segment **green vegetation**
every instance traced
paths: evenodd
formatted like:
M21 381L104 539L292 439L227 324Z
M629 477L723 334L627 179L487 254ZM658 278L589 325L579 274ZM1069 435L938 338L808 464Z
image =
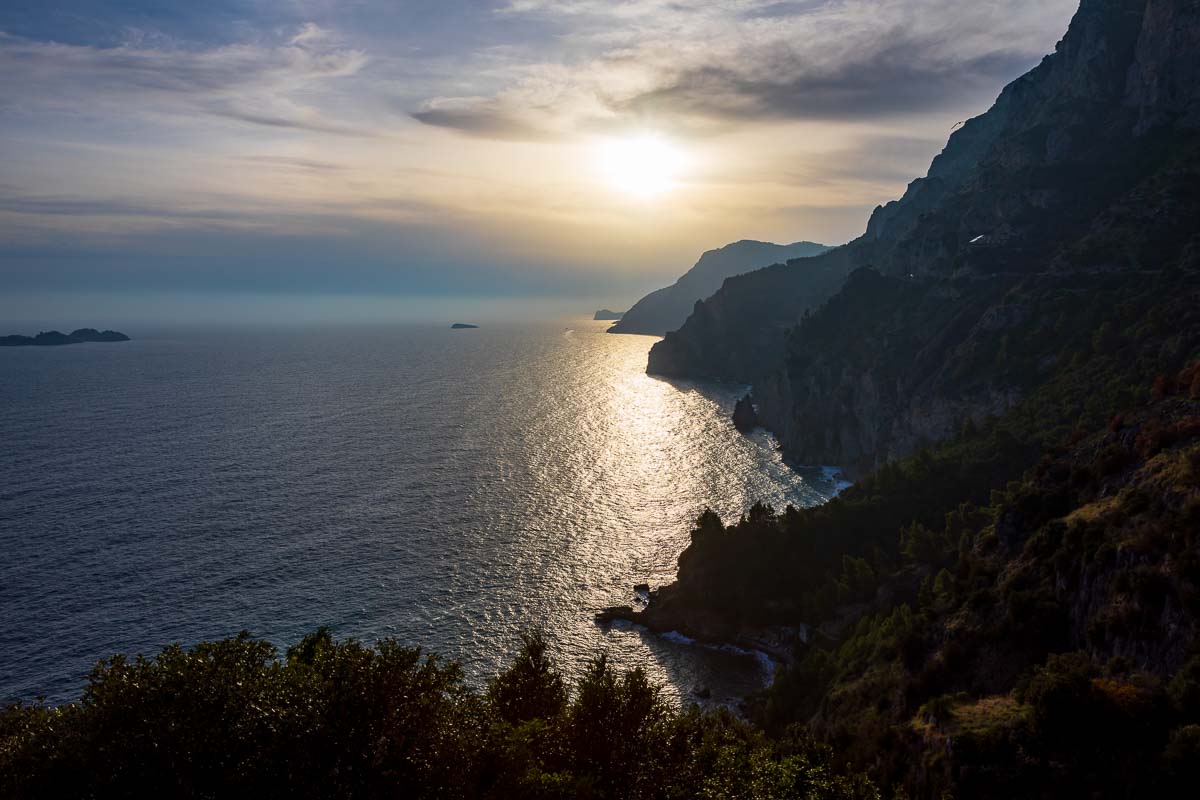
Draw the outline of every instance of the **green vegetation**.
M323 628L288 650L282 660L272 646L244 635L187 649L173 645L153 659L116 657L95 667L81 701L60 708L18 704L0 712L0 797L15 798L146 796L195 797L614 798L823 798L870 800L880 795L862 775L844 775L832 768L830 751L796 730L773 740L728 713L672 709L638 669L619 674L600 656L570 693L554 667L538 634L529 635L513 664L480 693L465 687L459 665L385 640L370 648L355 641L335 642Z
M957 547L965 527L996 492L1021 479L1041 458L1083 432L1105 426L1115 410L1134 408L1152 398L1156 376L1177 374L1200 349L1200 282L1192 271L1152 276L1101 275L1031 282L1009 296L1046 325L1031 324L1005 334L1011 361L1022 363L1026 398L1004 417L965 423L958 437L903 461L885 465L835 501L821 507L777 513L758 507L728 529L712 514L702 517L680 562L678 583L662 601L721 615L741 625L817 623L850 604L872 599L881 582L877 579L898 569L904 548L929 548L931 539ZM850 314L833 303L801 327L812 335ZM1192 379L1180 375L1180 392L1190 393ZM1007 372L1013 368L987 356L986 361ZM1046 362L1058 366L1049 374L1035 366ZM839 336L833 331L825 337L831 350ZM1091 298L1085 306L1072 297L1080 292ZM876 276L864 279L871 285L889 280ZM890 351L875 357L885 361L896 355Z
M984 495L989 475L1020 467L1026 450L1012 433L1016 425L1043 425L1061 386L1012 417L969 432L937 450L888 467L825 508L776 514L760 506L728 528L712 514L701 516L668 603L726 603L744 626L809 620L821 624L816 638L767 692L753 699L751 717L773 735L799 724L879 782L924 797L1176 796L1200 779L1200 421L1199 361L1132 390L1114 373L1111 394L1133 393L1140 401L1090 434L1076 429L1017 480L998 483ZM1068 386L1084 379L1064 374Z

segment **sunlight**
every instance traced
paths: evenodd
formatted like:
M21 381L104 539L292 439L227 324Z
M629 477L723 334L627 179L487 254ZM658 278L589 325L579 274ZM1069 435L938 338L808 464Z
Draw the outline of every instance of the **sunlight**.
M657 135L644 135L636 137L608 140L602 143L600 150L600 167L607 181L615 188L628 194L643 198L650 198L663 194L676 186L682 172L688 165L688 159L680 149Z

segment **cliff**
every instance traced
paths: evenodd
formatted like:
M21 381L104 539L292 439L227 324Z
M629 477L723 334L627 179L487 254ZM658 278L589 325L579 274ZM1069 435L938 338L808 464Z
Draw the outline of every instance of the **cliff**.
M823 507L777 511L759 505L729 525L710 512L699 519L672 583L636 619L653 629L738 640L747 632L792 630L794 659L769 691L751 701L750 715L774 733L798 723L877 779L911 797L1184 797L1200 776L1200 538L1200 217L1200 149L1195 84L1200 6L1183 0L1085 0L1055 54L1006 89L991 112L969 123L901 200L877 210L864 237L807 265L839 263L847 278L821 303L782 270L768 269L732 280L657 348L653 367L752 380L760 417L796 459L854 467L859 483Z
M740 276L698 307L682 329L652 350L649 370L666 375L719 377L754 383L763 424L777 433L790 456L804 463L836 463L860 474L953 434L965 423L1004 413L1054 370L1062 330L1094 332L1104 321L1103 310L1077 301L1078 293L1107 273L1144 274L1183 267L1195 261L1198 164L1195 38L1200 30L1195 6L1162 0L1085 0L1055 53L1006 88L992 108L954 134L925 177L914 182L902 198L875 211L862 238L806 264L804 275L776 268Z
M692 312L696 302L708 297L718 290L727 278L774 264L821 254L830 248L810 242L801 242L785 245L743 240L703 254L699 261L673 285L649 294L632 307L609 332L661 336L680 327Z

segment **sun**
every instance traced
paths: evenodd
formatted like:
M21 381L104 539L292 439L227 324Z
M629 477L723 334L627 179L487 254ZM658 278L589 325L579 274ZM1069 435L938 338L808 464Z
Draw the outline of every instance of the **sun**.
M676 186L688 161L682 150L657 135L644 135L634 137L606 140L600 146L600 167L606 179L614 188L631 195L642 198L652 198L668 192Z

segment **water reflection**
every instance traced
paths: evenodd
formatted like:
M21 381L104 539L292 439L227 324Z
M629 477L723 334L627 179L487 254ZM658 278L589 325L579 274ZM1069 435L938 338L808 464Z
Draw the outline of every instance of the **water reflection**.
M548 611L575 614L575 622L559 618L556 629L573 631L578 618L602 607L631 602L634 583L662 585L673 580L677 557L686 545L693 520L707 507L729 518L738 516L755 502L806 505L825 500L832 488L819 471L797 472L783 463L765 430L746 437L734 430L728 416L745 387L688 381L667 381L645 375L646 354L653 338L606 335L597 331L576 331L575 343L588 370L559 369L558 373L576 377L557 392L546 417L523 444L530 463L554 463L554 471L538 477L555 482L577 519L570 563L559 567L589 575L585 590L577 593L578 601ZM608 629L579 632L558 642L560 649L579 663L599 647L608 650L619 663L641 665L666 685L673 699L688 700L693 686L713 687L715 702L728 701L760 687L768 672L757 658L654 635L640 629L619 626Z
M604 323L580 322L571 326L495 326L465 334L438 327L144 336L120 348L61 348L52 353L0 353L0 421L11 457L0 463L5 522L0 528L0 603L8 623L0 633L0 697L75 697L92 662L115 652L156 652L165 642L191 643L247 630L284 647L322 623L341 636L392 637L462 659L470 680L482 683L510 660L523 630L541 626L570 678L601 650L621 665L640 665L681 701L697 683L713 687L714 699L732 697L760 685L764 672L754 659L652 636L635 629L601 629L591 621L597 609L630 601L634 583L669 583L696 516L707 506L731 519L759 500L779 506L822 502L835 488L820 472L797 472L784 464L764 431L743 437L728 419L743 386L661 381L643 374L652 338L607 335ZM104 401L80 405L78 386Z

